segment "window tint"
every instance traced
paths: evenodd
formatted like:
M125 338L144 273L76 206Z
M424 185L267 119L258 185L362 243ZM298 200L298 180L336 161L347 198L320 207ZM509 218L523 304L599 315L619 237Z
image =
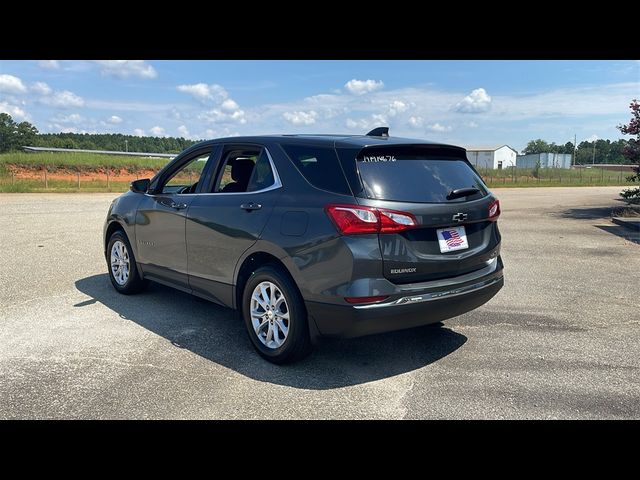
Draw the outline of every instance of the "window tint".
M250 180L247 188L247 192L258 191L270 187L275 183L275 179L267 153L263 150L257 160Z
M455 159L435 159L418 156L391 155L365 156L358 158L357 163L359 172L368 198L412 202L439 203L459 202L484 197L487 193L487 189L481 179L464 161ZM453 190L468 187L475 187L481 191L471 196L447 200L447 195Z
M248 186L254 172L256 162L261 153L262 149L253 148L231 147L223 156L224 160L218 175L214 193L239 193L248 191Z
M202 174L207 161L210 155L210 152L195 157L179 170L172 175L165 183L162 189L162 193L181 193L183 194L194 193Z
M340 194L351 194L345 178L340 166L336 153L333 148L300 145L283 145L282 147L305 178L310 183L317 188Z

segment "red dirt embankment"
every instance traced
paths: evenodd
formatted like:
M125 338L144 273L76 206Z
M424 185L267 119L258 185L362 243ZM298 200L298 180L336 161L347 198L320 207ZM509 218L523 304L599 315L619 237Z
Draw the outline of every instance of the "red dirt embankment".
M115 182L130 182L137 179L147 178L151 178L158 172L155 170L140 170L134 173L130 172L125 169L109 169L107 174L107 169L100 169L93 171L86 170L78 172L67 169L58 169L46 172L48 180L58 180L77 181L79 173L81 181L86 181L99 180L106 181L108 176L109 180ZM44 169L31 169L12 165L7 167L11 173L14 174L16 179L44 179L45 173Z

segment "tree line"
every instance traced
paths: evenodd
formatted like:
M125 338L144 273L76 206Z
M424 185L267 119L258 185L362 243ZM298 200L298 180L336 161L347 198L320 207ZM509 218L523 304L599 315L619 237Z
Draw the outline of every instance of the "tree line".
M0 153L17 150L23 146L99 150L124 151L158 153L177 153L198 142L180 137L142 137L120 134L39 133L36 127L28 122L16 123L11 116L5 113L0 113Z
M160 153L178 153L197 142L180 137L140 137L131 135L117 134L39 133L36 127L28 122L16 123L11 116L5 113L0 113L0 153L19 149L23 146L31 146L61 148L141 152ZM583 141L578 145L576 163L581 164L600 163L626 163L624 152L630 143L623 139L613 141L600 139L594 142ZM574 145L571 141L561 145L549 143L541 139L530 140L522 153L526 154L535 153L574 153Z
M583 164L600 163L609 164L624 164L629 162L624 155L625 147L626 149L630 141L623 139L613 141L606 139L599 139L595 141L583 141L578 144L576 155L576 164ZM563 145L558 145L553 142L549 143L541 139L530 140L522 153L527 154L549 153L568 154L574 154L574 142L568 142Z

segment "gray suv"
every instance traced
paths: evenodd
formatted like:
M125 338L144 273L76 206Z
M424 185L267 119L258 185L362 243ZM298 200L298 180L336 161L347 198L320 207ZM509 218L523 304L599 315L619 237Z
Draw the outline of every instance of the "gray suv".
M117 291L127 295L141 291L150 279L240 311L253 345L264 358L275 363L289 362L307 355L319 337L352 337L432 324L467 312L489 301L503 286L503 265L500 255L499 204L470 163L463 148L425 141L389 137L387 128L378 128L366 135L286 135L224 138L200 143L182 152L153 178L132 182L130 191L112 201L104 227L104 249L111 282Z

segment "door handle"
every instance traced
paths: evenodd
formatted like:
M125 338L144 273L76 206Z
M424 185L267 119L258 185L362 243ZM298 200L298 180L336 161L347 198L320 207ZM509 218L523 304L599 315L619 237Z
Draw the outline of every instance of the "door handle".
M251 202L249 203L245 203L240 205L240 208L247 211L258 210L262 208L262 205L257 203Z
M180 203L172 202L170 205L171 208L175 208L173 209L179 210L187 208L187 204L183 203Z

